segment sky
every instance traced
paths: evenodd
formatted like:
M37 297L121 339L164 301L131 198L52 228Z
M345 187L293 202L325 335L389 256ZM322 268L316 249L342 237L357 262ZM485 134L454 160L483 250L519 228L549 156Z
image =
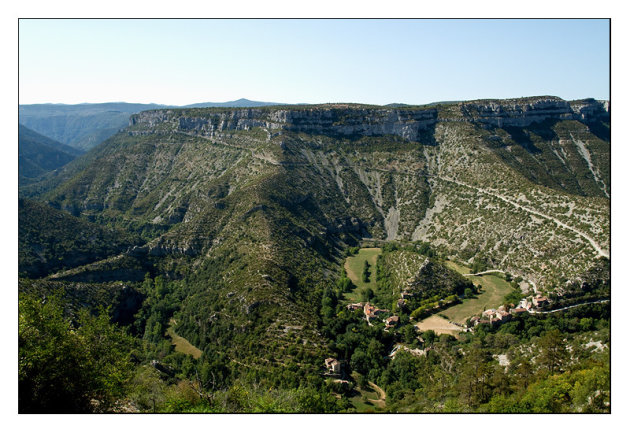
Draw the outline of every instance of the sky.
M568 99L609 99L609 21L604 19L532 20L256 20L106 20L20 19L19 25L19 104L41 103L128 102L182 105L200 102L221 102L244 98L261 101L292 103L352 102L375 104L401 103L418 104L440 101L551 95Z
M4 185L2 197L11 210L2 214L3 239L15 248L5 248L0 261L4 275L14 275L17 268L17 159L18 111L14 104L15 77L19 77L19 103L148 102L179 105L207 101L221 102L240 98L287 103L345 101L384 104L395 102L419 104L437 101L516 97L549 94L568 99L609 99L609 29L607 20L387 21L141 21L19 20L19 31L13 31L19 16L145 16L154 14L223 16L508 16L550 16L613 17L613 77L615 100L614 119L629 119L626 78L630 72L623 40L629 40L630 18L620 1L586 0L509 2L498 0L488 8L484 1L412 2L415 7L393 6L396 0L381 1L361 0L361 7L332 5L326 0L311 3L320 7L312 13L309 2L286 2L281 9L268 7L270 2L202 2L206 9L168 0L88 2L76 0L70 7L59 7L69 0L5 2L1 22L3 58L11 64L1 69L4 100L2 122L3 138L13 146L3 146L0 168ZM2 400L9 425L51 429L49 417L17 418L17 383L12 379L18 357L6 357L0 362L9 384ZM627 263L628 259L630 205L619 197L612 201L613 263ZM612 128L612 183L621 191L630 186L627 167L630 156L627 128ZM627 422L627 411L615 411L608 418L580 417L580 431L591 431ZM90 430L111 432L112 427L146 429L147 418L112 418L89 424ZM566 427L566 420L550 419L539 422L525 415L517 415L510 429L525 432L534 427ZM8 290L2 325L9 333L17 331L17 290ZM617 369L613 379L617 408L630 405L624 384L630 383L630 369ZM439 428L457 422L461 430L479 419L463 415L422 421ZM181 417L150 419L151 430L164 431L180 427ZM278 431L277 419L248 418L258 431ZM323 414L298 425L304 431L323 431L317 421ZM613 352L613 362L620 366L628 356L626 345ZM331 423L352 429L357 419L334 417ZM393 418L370 418L370 424L387 429ZM623 286L623 273L613 272L613 287ZM621 315L613 315L613 328L622 329ZM235 416L215 422L233 428ZM627 291L616 292L620 305L626 303ZM13 67L19 48L19 70Z

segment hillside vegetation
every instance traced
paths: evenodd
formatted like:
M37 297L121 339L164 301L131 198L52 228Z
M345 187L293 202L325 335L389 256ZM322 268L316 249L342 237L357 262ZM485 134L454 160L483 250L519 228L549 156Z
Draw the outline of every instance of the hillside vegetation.
M22 125L19 125L18 134L18 161L19 185L21 186L35 181L44 174L52 170L54 170L66 164L82 153L82 152L37 133L29 129Z
M43 277L64 268L71 268L91 263L118 253L138 242L139 237L126 233L119 229L108 228L74 217L65 212L54 209L41 203L26 199L19 199L18 207L20 224L18 233L19 249L18 265L20 276L37 277Z
M565 314L523 318L453 339L415 331L414 322L481 293L471 280L445 265L450 258L478 271L495 268L516 275L557 302L609 296L610 216L610 117L607 105L593 100L567 102L551 97L504 101L477 101L421 107L380 107L342 104L244 108L195 108L152 110L132 115L129 126L73 161L20 189L20 270L23 276L44 278L19 283L31 312L49 289L35 290L34 285L66 292L64 286L85 288L124 284L143 301L127 303L127 320L115 322L138 346L124 367L130 376L111 393L94 399L108 403L106 410L119 410L126 403L141 411L298 411L333 412L357 410L356 395L374 384L386 390L387 399L374 410L417 411L606 411L609 303L576 308ZM528 352L542 353L561 340L584 356L550 362L538 357L523 368L523 383L496 360L512 346L522 351L509 354L510 368L519 369ZM368 267L366 286L356 290L343 263L365 245L383 248L377 260ZM381 316L365 320L363 310L349 311L348 300L368 301L398 318L386 327ZM569 399L536 404L545 382L568 390ZM167 333L181 337L200 351L194 357L173 348ZM340 360L342 382L324 375L326 358ZM78 332L84 321L61 326L63 313L54 327L64 335ZM603 350L584 351L586 335ZM37 346L24 345L25 357L37 355ZM598 376L582 388L579 375Z

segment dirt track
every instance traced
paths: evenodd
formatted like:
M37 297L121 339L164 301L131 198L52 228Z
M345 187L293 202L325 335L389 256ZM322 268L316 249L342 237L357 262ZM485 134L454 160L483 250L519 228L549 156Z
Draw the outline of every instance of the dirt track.
M379 399L369 399L369 401L376 405L380 407L385 407L386 403L386 395L385 391L373 382L369 381L368 383L379 395Z

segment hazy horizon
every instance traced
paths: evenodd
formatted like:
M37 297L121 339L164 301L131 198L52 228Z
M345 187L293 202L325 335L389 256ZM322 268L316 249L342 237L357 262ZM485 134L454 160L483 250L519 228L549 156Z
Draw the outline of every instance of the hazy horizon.
M315 103L287 103L280 101L263 101L253 100L249 98L239 98L223 101L195 101L182 104L163 104L155 102L119 101L108 101L86 102L71 103L57 102L44 102L20 103L19 105L88 105L111 104L127 104L150 105L159 105L166 106L183 107L196 104L210 103L223 104L240 101L261 102L277 105L310 105L333 104L365 104L360 102L350 101L331 101ZM543 97L547 96L560 98L567 101L589 99L594 99L600 101L608 101L610 98L596 98L588 96L582 98L570 99L562 98L556 95L524 95L518 96L499 98L477 98L474 100L510 99L514 99L534 97ZM366 104L368 105L384 106L394 104L400 104L414 106L431 105L431 104L473 101L466 99L458 100L442 100L423 103L409 103L391 102L383 104Z
M185 20L19 19L19 101L21 105L48 103L78 104L118 101L179 106L203 102L235 101L241 98L290 104L305 103L349 102L378 105L397 103L420 105L441 101L516 98L524 96L554 95L566 100L589 98L609 99L610 58L609 19L325 19Z

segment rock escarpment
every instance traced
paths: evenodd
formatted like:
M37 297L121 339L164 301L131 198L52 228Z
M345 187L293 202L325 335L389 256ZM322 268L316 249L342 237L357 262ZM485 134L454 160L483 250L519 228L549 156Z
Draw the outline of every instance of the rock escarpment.
M542 122L549 119L560 120L579 120L583 121L600 120L609 118L609 105L607 101L602 102L591 99L570 102L554 97L534 98L494 101L475 101L461 104L462 113L467 120L497 127L512 126L525 127L537 122Z
M249 130L255 128L263 128L270 132L274 130L284 130L318 134L348 136L367 136L396 135L410 141L416 141L420 133L429 129L437 123L437 109L431 109L337 108L329 106L311 106L307 107L285 108L238 109L222 110L161 110L147 111L131 116L130 121L131 133L141 133L159 126L163 129L166 124L175 131L211 137L218 133L229 131Z
M264 128L269 135L280 130L347 137L358 136L375 136L394 135L409 141L419 141L423 134L433 129L437 123L451 121L477 123L498 127L509 126L523 127L550 119L557 120L575 120L586 121L609 120L609 102L590 99L568 102L556 97L538 97L506 100L484 100L459 103L458 110L440 113L440 106L428 106L397 108L369 107L346 104L332 104L308 106L286 106L240 109L177 109L144 111L130 117L130 135L157 131L178 132L209 137L228 131L245 131L257 128Z

